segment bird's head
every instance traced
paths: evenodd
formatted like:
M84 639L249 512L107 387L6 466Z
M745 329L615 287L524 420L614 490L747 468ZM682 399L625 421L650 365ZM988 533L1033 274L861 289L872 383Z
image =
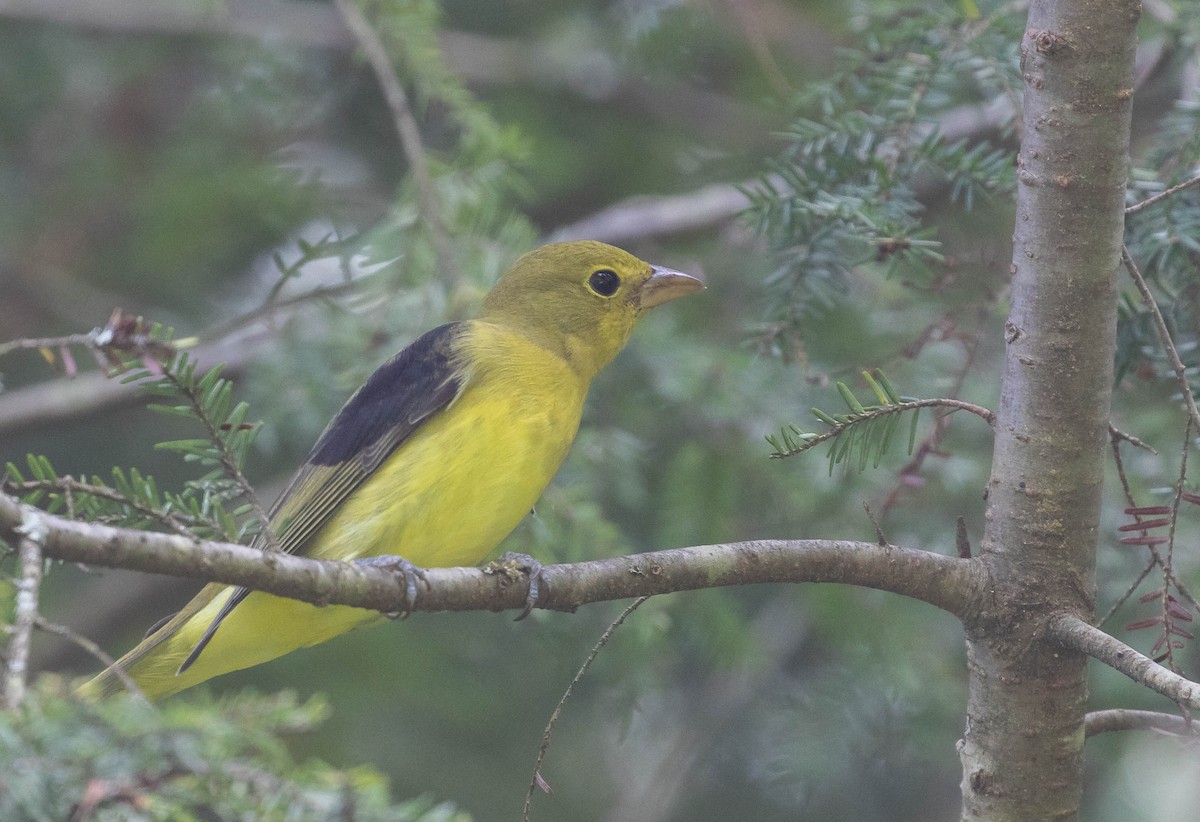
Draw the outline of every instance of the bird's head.
M559 353L589 378L603 368L623 347L643 310L704 288L703 282L689 275L650 264L614 246L594 241L575 241L545 245L522 256L497 283L486 298L479 318L519 328L538 344Z

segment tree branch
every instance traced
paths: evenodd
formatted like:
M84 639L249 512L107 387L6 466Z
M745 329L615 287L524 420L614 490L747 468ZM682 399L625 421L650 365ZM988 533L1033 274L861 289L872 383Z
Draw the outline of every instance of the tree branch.
M455 251L442 215L442 208L423 143L422 136L407 95L397 75L386 46L358 5L358 0L334 0L334 5L366 58L379 85L393 118L394 124L416 185L422 218L428 225L442 271L452 281L459 280L461 273Z
M1127 216L1134 214L1146 208L1189 188L1200 185L1200 174L1184 182L1169 188L1159 193L1126 208L1125 212Z
M939 419L944 418L954 411L963 410L978 416L994 428L996 419L995 415L991 410L975 404L959 400L946 398L932 398L898 403L894 405L878 406L855 414L852 419L832 425L825 431L818 434L804 434L805 438L794 447L779 449L769 455L772 459L781 459L801 454L839 436L850 428L876 418L927 408L942 408L951 409Z
M1200 412L1197 408L1188 380L1187 371L1174 344L1162 314L1149 287L1131 256L1127 246L1121 245L1121 261L1134 283L1153 322L1156 334L1176 376L1193 429L1200 432Z
M0 436L29 427L40 427L71 421L86 415L133 403L140 398L136 385L127 384L92 370L72 377L64 376L0 394ZM224 363L224 376L235 376L241 373L267 345L276 341L278 334L275 329L281 314L287 318L314 302L333 299L352 294L365 278L356 278L350 282L332 286L323 285L287 298L270 301L203 333L202 344L188 351L193 360L205 363ZM28 347L28 340L19 340L5 344L0 353ZM82 342L90 339L90 334L75 335Z
M106 667L112 667L116 665L116 660L108 654L97 644L88 638L65 626L50 622L38 614L34 626L47 633L63 638L92 656ZM128 692L137 696L144 701L149 701L130 675L122 667L116 667L112 670Z
M1048 636L1065 648L1082 652L1118 671L1136 682L1145 686L1194 711L1200 709L1200 684L1189 680L1156 663L1136 650L1081 619L1077 615L1063 612L1054 615L1045 623Z
M926 551L862 542L831 540L764 540L675 549L544 568L540 608L570 612L583 604L712 587L775 582L833 582L866 586L912 597L960 615L983 587L978 568L970 561ZM266 553L246 546L77 522L37 511L48 530L43 551L47 558L172 575L243 586L320 605L342 604L390 613L404 610L405 586L400 576L348 562L314 560L286 554ZM416 611L502 610L523 608L528 585L479 568L427 568L427 588L418 598ZM0 494L0 537L13 535L32 508Z
M0 435L30 427L47 427L83 416L133 403L140 398L136 387L108 377L97 371L89 371L73 378L63 377L0 394ZM260 354L263 346L273 338L272 333L259 331L227 337L211 345L202 345L188 352L194 360L207 363L225 363L225 376L239 373Z
M9 528L18 547L19 575L17 580L13 624L9 627L10 637L6 651L3 690L5 707L14 711L23 701L26 688L31 635L38 618L38 604L44 543L48 535L48 527L41 512L28 505L18 512L20 519Z
M709 228L734 218L749 206L750 200L740 186L727 183L713 183L683 194L654 197L633 197L615 203L577 221L554 230L546 239L551 242L585 239L595 239L618 244L648 237L670 235ZM745 186L757 186L757 181L748 181Z
M1085 734L1088 738L1098 734L1109 732L1137 730L1154 730L1182 736L1194 736L1197 731L1196 726L1186 718L1178 715L1152 711L1124 709L1111 709L1089 712L1085 718Z

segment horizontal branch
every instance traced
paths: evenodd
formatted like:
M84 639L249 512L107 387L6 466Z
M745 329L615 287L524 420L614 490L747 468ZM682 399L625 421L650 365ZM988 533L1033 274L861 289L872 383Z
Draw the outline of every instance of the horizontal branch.
M1152 711L1125 709L1109 709L1090 712L1085 716L1085 735L1089 737L1102 733L1110 732L1140 730L1151 730L1184 736L1195 736L1200 729L1186 718L1175 714Z
M651 237L672 235L709 228L735 218L749 207L750 201L741 186L728 183L713 183L682 194L653 197L637 196L610 205L582 219L554 230L546 240L555 242L582 239L597 239L611 243L620 244ZM757 181L747 181L744 185L748 187L757 185Z
M112 409L138 401L139 395L136 386L109 377L98 371L89 371L73 377L61 377L3 393L0 397L0 435L28 428L44 428L71 421L85 415ZM207 365L223 362L226 366L224 374L230 376L243 370L272 338L271 333L256 331L228 337L209 345L203 345L189 351L191 358Z
M1079 651L1105 664L1137 682L1194 711L1200 710L1200 685L1179 675L1071 613L1057 613L1047 621L1048 636L1068 649Z
M0 436L27 428L44 427L72 422L87 415L131 404L140 399L136 383L126 383L98 371L89 371L73 376L63 376L0 394ZM187 351L191 359L208 367L220 362L224 367L223 376L239 376L261 351L277 340L282 321L314 302L335 299L351 293L360 286L362 278L333 285L321 285L289 297L273 299L203 333L201 344ZM0 347L0 353L7 347L25 348L27 341L19 340ZM90 334L74 335L81 342L89 340Z
M977 587L973 562L926 551L861 542L830 540L764 540L676 549L545 568L539 608L570 611L584 604L687 590L771 582L837 582L886 590L921 600L960 615ZM343 604L386 612L403 611L404 583L399 575L346 562L314 560L285 554L267 553L240 545L78 522L40 512L0 494L0 536L10 538L28 517L36 516L47 528L43 554L48 558L233 584L318 604ZM524 577L515 582L504 574L489 574L479 568L428 568L426 589L419 594L416 611L506 610L523 608L528 586Z

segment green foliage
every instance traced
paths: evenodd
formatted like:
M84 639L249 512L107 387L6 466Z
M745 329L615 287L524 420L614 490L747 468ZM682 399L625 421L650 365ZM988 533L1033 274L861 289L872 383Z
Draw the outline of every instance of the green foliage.
M1127 216L1125 244L1150 287L1184 364L1188 367L1193 393L1200 390L1195 374L1200 362L1200 288L1197 283L1196 262L1200 257L1200 191L1194 186ZM1165 377L1171 373L1171 368L1157 338L1149 312L1138 293L1131 288L1123 294L1119 313L1116 382L1140 366ZM1200 157L1200 105L1195 105L1187 118L1180 116L1166 118L1175 124L1166 130L1184 145L1192 143L1191 166L1174 174L1135 170L1126 201L1132 205L1182 182L1194 173L1194 164Z
M829 428L822 433L806 432L794 425L783 428L779 436L767 435L766 440L775 449L772 458L782 458L803 453L826 441L832 441L829 457L829 472L831 476L836 465L841 464L863 471L867 466L878 467L894 441L903 414L911 411L907 441L908 454L913 452L920 408L927 404L914 398L900 396L883 373L877 370L874 375L864 371L862 375L877 400L876 404L864 405L844 382L837 382L836 387L849 412L835 415L814 407L812 414Z
M371 0L363 4L409 92L424 127L442 134L425 156L435 188L435 203L423 202L418 195L418 182L409 177L401 189L392 216L371 239L375 259L395 262L402 281L411 285L440 279L451 288L464 284L453 280L469 274L477 285L489 285L511 261L511 253L532 241L532 228L512 210L514 196L525 190L516 172L528 154L524 140L515 129L500 124L469 92L459 77L447 69L438 40L439 8L432 0L407 0L387 3ZM436 233L453 226L454 260L446 260L439 247ZM446 271L446 265L456 265L457 271Z
M175 403L151 403L148 407L156 412L195 419L203 427L206 437L160 442L156 448L181 454L185 462L193 462L211 470L198 481L219 498L229 499L250 490L242 474L245 459L259 428L258 423L246 423L249 407L245 402L233 403L233 385L220 377L223 366L218 365L198 375L195 364L184 351L162 367L161 374L156 376L155 370L136 371L124 378L126 382L143 380L142 391L152 397L180 401Z
M935 196L969 211L982 197L1010 192L1015 184L1010 150L992 147L984 134L973 144L944 136L941 119L956 105L982 105L1020 88L1015 50L1019 20L1010 8L982 21L962 10L938 4L888 13L877 10L858 50L842 49L839 66L831 75L806 87L794 100L795 120L782 136L788 143L781 156L770 162L760 185L748 189L750 221L771 243L778 265L769 279L772 301L762 344L779 355L795 350L803 321L839 302L857 270L880 265L888 276L899 273L923 283L944 263L935 229L924 221L926 209Z
M291 327L284 355L255 372L249 382L252 399L272 400L282 393L304 394L345 395L363 381L375 367L435 322L467 315L517 256L537 243L537 231L515 206L528 191L520 176L530 151L517 129L498 122L446 65L437 37L440 23L438 4L428 0L368 1L361 4L392 60L424 139L421 158L427 167L432 191L424 192L412 171L416 160L399 145L391 146L386 160L403 173L388 212L370 231L345 239L334 237L310 250L301 245L301 256L317 261L337 257L348 270L352 251L359 274L354 297L348 306L327 304L320 318L321 338L310 338L311 325ZM299 279L307 262L275 260L284 280ZM268 421L285 435L299 427L289 413ZM316 416L327 419L337 405ZM301 438L311 438L311 426Z
M201 537L235 538L239 529L233 516L223 508L217 498L190 487L182 494L161 491L155 479L134 468L113 467L111 484L94 475L89 482L58 474L46 457L32 454L26 456L26 472L8 461L2 485L6 492L17 494L28 504L41 506L49 512L81 520L123 527L147 529L166 529Z
M356 233L341 237L341 232L336 230L327 233L316 241L309 241L302 237L295 238L298 254L288 263L280 251L273 252L272 259L278 274L276 281L271 287L264 302L264 306L276 304L283 289L292 281L301 277L309 266L335 259L346 276L346 282L350 281L349 258L350 253L357 250L362 238Z
M262 511L242 470L260 424L247 422L248 403L233 401L233 384L221 377L222 365L200 373L186 352L172 350L172 330L131 318L117 317L98 338L99 352L122 374L122 382L141 382L140 388L151 397L171 402L153 402L147 407L163 414L189 418L200 424L206 436L160 442L156 448L181 455L185 462L209 469L204 475L188 481L180 493L163 491L154 478L136 469L112 468L110 484L95 474L89 482L58 474L47 457L31 454L26 457L26 471L9 461L0 488L22 495L24 501L73 518L128 527L165 529L198 537L213 537L236 541L261 529Z
M57 260L31 261L22 276L49 277L69 272L74 281L139 295L139 305L192 311L253 256L320 210L311 187L299 194L289 171L269 159L268 152L327 117L337 96L326 63L290 46L202 37L108 37L72 26L44 26L8 17L0 30L0 124L0 192L7 206L0 215L0 245L16 258L47 241L58 249ZM36 152L54 144L38 175L26 173Z
M1200 190L1193 186L1126 216L1125 244L1151 289L1188 372L1193 394L1200 390L1196 369L1200 364L1200 292L1195 269L1200 255ZM1126 206L1131 206L1195 177L1200 157L1200 96L1193 87L1187 96L1177 100L1144 137L1147 144L1137 154L1126 193ZM1119 307L1116 383L1129 376L1169 378L1172 372L1140 295L1128 287ZM1200 37L1195 14L1173 16L1160 35L1180 49L1194 50Z
M340 771L318 761L296 762L288 752L287 738L310 732L329 718L328 706L317 697L301 704L290 691L270 696L244 694L221 702L199 699L172 702L159 709L125 696L90 705L65 695L59 682L44 677L18 710L0 713L0 760L6 764L0 778L0 818L11 821L52 819L127 820L277 819L298 820L356 819L383 822L469 822L468 816L448 805L421 799L393 805L385 777L367 766Z

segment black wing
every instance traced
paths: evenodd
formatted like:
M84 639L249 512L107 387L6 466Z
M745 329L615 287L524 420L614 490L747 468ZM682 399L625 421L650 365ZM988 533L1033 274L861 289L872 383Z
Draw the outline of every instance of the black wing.
M355 489L373 474L387 456L417 431L423 421L451 405L461 392L466 375L455 354L455 343L465 329L464 323L451 323L432 329L377 369L356 393L350 398L326 428L308 458L270 510L270 528L283 552L303 555L311 539ZM250 588L237 588L179 668L180 674L195 662L227 615L250 594ZM260 537L254 544L263 547L266 537Z

